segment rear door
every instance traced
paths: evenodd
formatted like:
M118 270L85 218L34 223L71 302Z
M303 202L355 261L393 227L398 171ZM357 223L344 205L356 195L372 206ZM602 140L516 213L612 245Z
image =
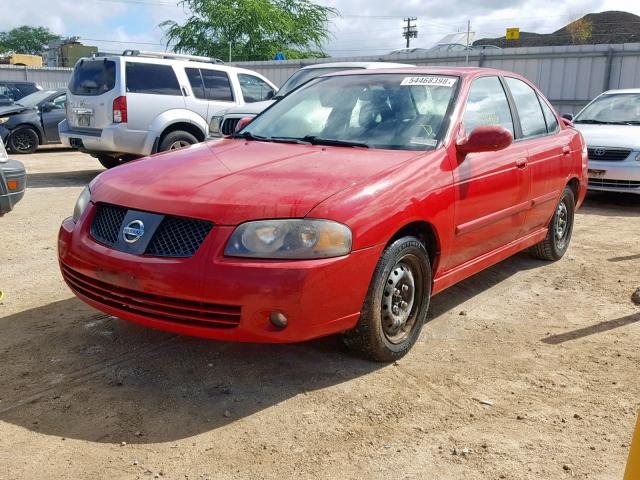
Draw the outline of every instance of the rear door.
M156 117L164 112L174 109L185 109L185 99L175 71L172 65L134 61L126 61L125 74L128 120L128 129L136 131L147 131L150 125Z
M76 64L69 83L67 103L67 120L71 129L76 130L100 130L110 125L113 121L113 100L123 93L121 83L116 80L121 76L120 67L120 62L115 59L102 58L104 59L82 59Z
M527 148L528 156L528 168L531 179L531 185L529 197L531 208L527 214L523 228L523 235L533 232L547 225L550 219L565 183L567 174L570 169L571 158L568 140L563 143L557 116L548 105L531 87L521 80L511 77L505 77L505 81L513 99L518 115L521 127L521 133L518 142Z
M229 108L239 103L239 99L234 95L229 74L225 71L208 68L200 68L204 86L204 93L209 105L208 114L205 118L208 124L211 117L219 114Z
M187 96L185 99L186 108L199 114L206 122L209 117L209 102L205 94L205 90L200 68L189 67L185 67L185 73L188 79L191 90L191 95Z
M526 168L527 151L525 146L515 143L505 149L497 152L475 153L455 158L453 171L456 202L453 247L445 268L452 268L473 260L515 240L521 231L528 204L529 177ZM474 128L484 125L501 125L514 134L515 124L505 90L501 81L497 76L475 78L470 87L461 128L464 134L469 134Z

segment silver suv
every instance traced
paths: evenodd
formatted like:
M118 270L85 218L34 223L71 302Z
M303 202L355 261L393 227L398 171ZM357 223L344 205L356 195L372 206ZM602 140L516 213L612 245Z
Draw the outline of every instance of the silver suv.
M231 106L266 100L272 97L277 89L269 80L254 71L223 65L221 61L204 57L135 51L125 51L123 55L106 56L81 59L76 65L70 81L67 102L67 118L58 125L62 144L92 154L108 169L131 159L196 143L205 140L208 130L208 119Z

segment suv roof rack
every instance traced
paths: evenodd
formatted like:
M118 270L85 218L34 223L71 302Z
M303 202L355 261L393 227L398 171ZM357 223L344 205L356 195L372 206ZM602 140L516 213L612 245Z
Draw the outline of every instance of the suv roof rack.
M155 58L183 60L219 64L224 64L224 62L218 58L190 55L161 52L134 50L125 50L122 55L125 56L134 56Z

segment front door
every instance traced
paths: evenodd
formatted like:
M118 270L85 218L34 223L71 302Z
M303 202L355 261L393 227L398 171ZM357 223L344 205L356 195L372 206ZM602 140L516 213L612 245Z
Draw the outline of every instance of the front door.
M454 158L453 172L456 204L452 251L445 268L449 269L457 267L495 250L517 239L522 228L528 207L529 179L526 147L517 142L505 149L497 152L476 153ZM514 123L509 103L500 79L496 75L477 78L471 85L459 135L469 134L476 127L484 125L501 125L514 134Z
M41 113L42 122L46 138L44 142L48 143L59 142L58 124L65 119L66 115L65 105L66 101L66 94L62 94L49 99L47 103L50 103L51 110Z

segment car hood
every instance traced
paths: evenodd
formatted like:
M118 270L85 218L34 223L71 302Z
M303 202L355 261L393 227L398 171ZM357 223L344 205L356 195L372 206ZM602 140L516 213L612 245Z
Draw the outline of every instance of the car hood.
M5 107L0 107L0 116L11 114L21 113L22 112L33 109L32 107L26 107L13 104L15 105L3 106Z
M304 217L312 208L329 197L383 171L397 168L399 164L425 152L378 150L343 147L328 147L223 139L145 158L102 173L91 183L92 201L121 205L134 209L209 220L221 225L235 225L251 219Z
M265 101L249 103L235 107L233 107L225 111L225 115L233 114L234 115L242 114L257 115L270 106L276 101L274 100L267 100Z
M635 150L640 150L640 126L626 125L603 125L581 124L577 123L573 125L581 132L585 139L585 143L590 147L612 147L627 148Z

